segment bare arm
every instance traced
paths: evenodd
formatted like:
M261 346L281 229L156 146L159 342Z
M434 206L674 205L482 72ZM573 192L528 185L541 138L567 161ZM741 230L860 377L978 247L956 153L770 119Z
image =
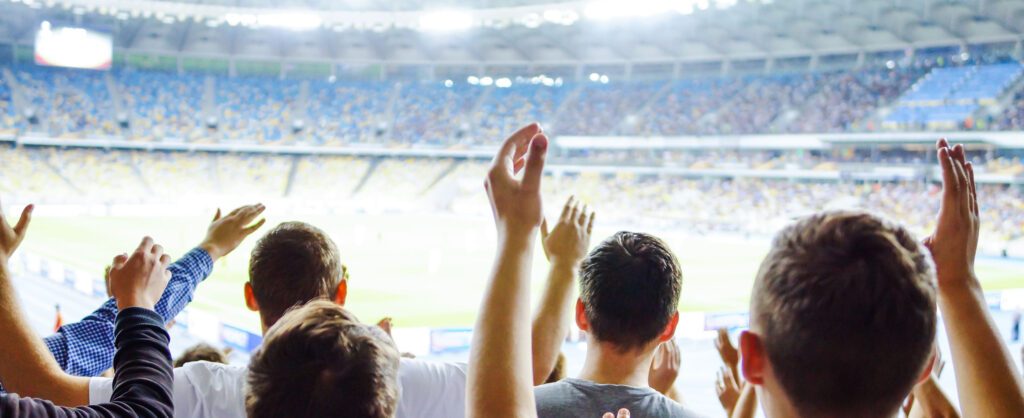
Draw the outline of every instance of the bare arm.
M76 406L88 404L88 379L71 377L64 373L42 341L32 330L24 318L10 279L8 267L8 260L25 236L30 218L31 205L23 213L18 223L12 228L0 212L0 336L0 360L0 377L9 391L25 396L38 397L51 400L60 405Z
M758 404L757 400L756 385L750 384L749 383L744 385L737 403L730 416L732 418L754 418L757 412L757 408Z
M1024 384L1016 371L1015 365L987 309L980 283L975 275L973 266L977 248L979 229L979 214L972 164L965 161L963 148L960 144L950 149L945 139L938 143L938 158L942 166L943 180L943 195L936 230L925 242L931 251L935 262L939 292L939 306L943 313L946 330L949 337L961 408L965 416L978 417L1017 417L1024 408Z
M595 215L585 207L581 209L578 201L571 196L567 201L553 230L549 234L546 220L542 223L541 236L544 251L550 263L550 270L540 303L533 321L532 334L533 381L535 385L544 384L555 366L563 342L569 331L572 315L573 287L577 270L588 249Z
M540 191L540 183L548 142L537 124L533 124L519 130L505 141L494 160L485 185L490 199L498 233L498 244L496 257L483 298L472 341L467 382L467 417L536 417L536 407L534 402L530 340L529 310L530 274L534 239L542 218ZM515 179L515 173L525 167L522 180Z

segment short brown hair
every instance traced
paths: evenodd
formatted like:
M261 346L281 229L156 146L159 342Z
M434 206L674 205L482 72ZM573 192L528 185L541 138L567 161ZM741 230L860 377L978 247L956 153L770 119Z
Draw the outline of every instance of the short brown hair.
M206 361L216 363L227 364L227 357L223 351L206 343L199 343L187 349L174 361L174 367L180 367L187 363L199 361Z
M397 373L400 356L389 338L379 328L362 324L353 315L337 304L326 301L314 301L288 312L269 330L261 347L254 354L250 362L248 382L250 388L246 398L246 410L249 418L292 417L341 417L392 418L397 408L398 394Z
M262 317L268 326L272 325L291 307L305 303L311 300L332 297L343 277L343 269L335 243L320 229L303 222L285 222L272 229L258 241L251 254L249 269L249 280Z
M816 214L802 219L778 233L757 274L751 302L752 326L762 334L764 347L773 371L790 400L801 415L878 416L893 414L915 384L932 352L936 331L936 288L932 264L922 247L906 229L869 213L840 211Z
M677 312L682 283L682 276L678 261L665 242L651 235L634 232L618 232L591 251L581 265L580 282L580 295L592 336L597 340L610 343L623 350L639 349L660 336L671 319Z

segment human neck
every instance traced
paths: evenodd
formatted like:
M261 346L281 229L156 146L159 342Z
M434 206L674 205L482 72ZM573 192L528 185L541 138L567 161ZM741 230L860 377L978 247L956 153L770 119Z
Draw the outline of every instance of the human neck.
M584 365L579 377L582 379L601 384L613 384L640 387L645 387L649 385L648 380L649 370L654 350L646 347L641 351L632 351L620 352L611 344L591 340L589 344Z

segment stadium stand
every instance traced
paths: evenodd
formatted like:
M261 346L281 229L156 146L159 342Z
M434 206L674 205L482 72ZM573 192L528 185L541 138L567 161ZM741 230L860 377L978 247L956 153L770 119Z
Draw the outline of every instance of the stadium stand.
M905 91L883 121L888 129L913 129L961 126L982 107L994 104L1023 74L1019 63L935 68L911 86L922 70L917 67L889 70L872 69L795 74L701 77L675 81L591 83L565 83L554 87L523 82L507 88L436 82L327 81L319 79L284 79L265 77L231 77L130 70L111 72L112 82L95 73L20 65L13 68L28 104L22 110L6 99L3 130L44 132L57 136L111 135L143 140L168 138L180 141L261 143L300 142L316 144L387 143L392 145L443 146L480 144L524 120L538 120L567 135L720 135L792 132L809 133L873 131L883 127L874 120L876 113ZM121 113L131 115L129 126L119 128ZM111 89L118 92L118 101L112 99ZM117 102L123 103L125 111L117 111ZM994 120L993 129L1004 125Z

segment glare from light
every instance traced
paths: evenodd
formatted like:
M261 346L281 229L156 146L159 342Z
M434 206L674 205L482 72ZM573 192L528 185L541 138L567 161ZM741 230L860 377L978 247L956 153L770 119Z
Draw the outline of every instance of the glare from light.
M536 85L536 84L540 84L541 80L542 79L538 76L537 76L530 78L530 83Z
M894 61L890 60L886 62L886 67L889 69L894 69L896 65L896 64Z
M502 77L504 78L498 78L495 82L495 86L499 88L508 88L512 86L512 82L511 79Z
M541 76L541 81L543 85L548 86L554 86L555 82L555 80L549 77L543 76Z
M480 85L484 86L488 86L492 85L495 81L490 77L486 76L479 78L479 81Z
M963 61L965 61L969 59L970 57L969 53L965 52L962 52L960 55L960 59Z
M43 21L40 25L40 29L43 31L49 31L51 28L51 23L48 21Z
M450 88L454 85L453 81L449 79L447 80L445 80L444 83L445 87Z
M557 77L554 82L554 86L559 87L563 85L563 78L561 77Z
M473 18L468 12L454 11L438 11L424 14L419 18L420 29L425 31L444 32L458 31L468 29L473 26Z
M599 81L600 78L600 74L596 73L591 73L589 76L589 80L593 82L595 82Z
M621 18L647 17L669 13L684 14L692 14L695 8L706 11L710 6L710 0L633 0L629 1L603 0L597 0L587 3L583 10L583 14L587 19L606 20ZM737 0L715 0L716 8L723 9L730 8L736 4Z
M609 81L610 80L608 76L606 75L602 75L600 78L600 82L603 84L607 84Z
M564 25L568 26L574 24L579 18L579 14L573 10L563 10L551 9L543 12L542 16L545 21L556 24Z
M330 83L334 83L337 81L337 77L334 75L332 75L328 77L327 81Z
M298 31L315 29L321 26L323 22L320 16L311 13L295 12L280 12L282 13L261 14L256 16L256 22L259 26L274 27Z
M467 79L467 83L471 84L472 85L477 85L480 83L480 79L478 77L474 76L468 76Z

